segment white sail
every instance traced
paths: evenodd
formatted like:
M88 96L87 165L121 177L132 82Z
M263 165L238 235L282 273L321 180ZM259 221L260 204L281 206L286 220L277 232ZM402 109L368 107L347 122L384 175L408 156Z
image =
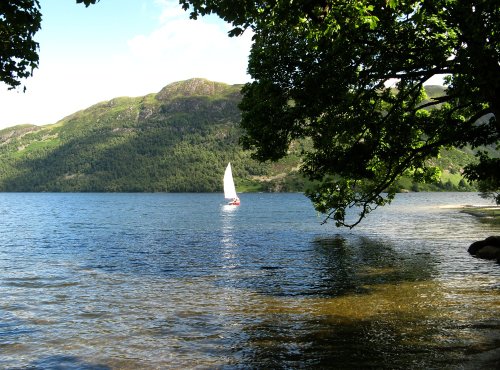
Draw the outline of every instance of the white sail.
M228 163L228 164L225 171L224 178L224 195L226 199L230 199L237 198L236 190L235 187L233 179L231 167L230 163Z

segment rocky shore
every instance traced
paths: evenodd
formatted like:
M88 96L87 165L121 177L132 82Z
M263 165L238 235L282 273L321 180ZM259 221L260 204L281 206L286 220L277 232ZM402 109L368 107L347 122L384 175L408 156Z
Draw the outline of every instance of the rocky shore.
M474 256L480 258L492 260L497 260L500 264L500 236L490 236L483 240L474 242L470 246L468 250L469 253Z
M500 264L500 236L489 236L483 240L477 241L471 244L468 250L469 253L475 257L484 259L495 260ZM479 218L485 222L500 223L500 206L464 206L461 210L461 212L469 214Z

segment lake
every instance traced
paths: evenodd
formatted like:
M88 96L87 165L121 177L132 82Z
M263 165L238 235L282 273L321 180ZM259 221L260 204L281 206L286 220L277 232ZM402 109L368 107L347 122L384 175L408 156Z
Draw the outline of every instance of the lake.
M474 258L466 252L471 242L500 234L500 226L487 223L448 206L486 203L474 193L421 193L399 194L391 205L378 209L353 230L335 228L332 223L324 225L307 198L300 194L241 194L241 207L226 207L220 194L65 194L0 193L0 369L69 369L302 368L485 369L498 367L500 347L500 264Z

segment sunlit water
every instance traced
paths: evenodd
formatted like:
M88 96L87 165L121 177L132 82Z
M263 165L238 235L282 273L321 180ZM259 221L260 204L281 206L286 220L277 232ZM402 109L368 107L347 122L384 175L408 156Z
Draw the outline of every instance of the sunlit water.
M332 224L320 226L322 218L316 214L307 198L299 194L243 194L241 207L225 207L221 194L0 194L0 369L137 369L192 368L439 368L495 368L498 364L500 345L500 266L495 262L472 258L466 251L471 242L500 233L500 228L444 205L484 203L477 195L464 193L416 193L399 195L392 205L378 210L353 231L336 229Z

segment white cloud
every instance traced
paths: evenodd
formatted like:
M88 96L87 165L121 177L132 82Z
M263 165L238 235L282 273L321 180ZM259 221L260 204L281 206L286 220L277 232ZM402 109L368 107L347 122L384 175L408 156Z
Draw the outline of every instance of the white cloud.
M251 42L251 36L249 32L238 38L231 38L226 35L230 26L220 21L214 23L214 17L202 18L195 21L188 19L188 13L183 11L178 5L174 7L170 2L162 2L164 9L160 17L161 26L149 35L139 35L129 41L130 50L139 64L150 66L149 73L153 72L164 79L172 81L193 77L203 77L222 82L231 83L240 83L248 81L250 77L246 74L248 54Z

